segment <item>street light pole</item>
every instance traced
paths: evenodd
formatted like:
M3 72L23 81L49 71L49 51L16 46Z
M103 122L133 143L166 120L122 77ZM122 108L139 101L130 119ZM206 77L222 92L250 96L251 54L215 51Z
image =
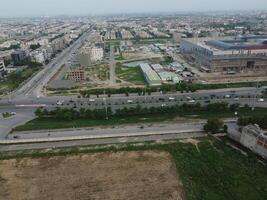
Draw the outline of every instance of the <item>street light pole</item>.
M257 80L256 85L256 90L254 95L253 102L252 111L256 110L255 109L256 99L257 98L258 86L259 82Z
M103 100L105 108L106 120L110 119L108 117L108 111L106 99L105 94L105 89L104 91L104 96Z

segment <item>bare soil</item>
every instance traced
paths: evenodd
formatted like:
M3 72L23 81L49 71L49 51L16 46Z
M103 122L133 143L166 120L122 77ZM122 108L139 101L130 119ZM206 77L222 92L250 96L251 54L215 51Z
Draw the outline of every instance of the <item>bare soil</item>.
M96 199L137 200L153 200L169 200L181 200L185 199L182 185L176 173L176 168L169 154L165 152L153 151L146 151L144 152L130 152L108 153L85 154L66 156L59 156L48 158L42 158L34 159L30 158L6 160L0 161L0 199L9 200L88 200Z

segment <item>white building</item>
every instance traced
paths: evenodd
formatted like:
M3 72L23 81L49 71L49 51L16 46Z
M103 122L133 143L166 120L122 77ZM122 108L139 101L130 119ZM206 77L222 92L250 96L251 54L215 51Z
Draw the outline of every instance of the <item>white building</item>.
M31 54L31 59L36 62L44 64L46 59L43 51L41 50L38 50L31 52L30 56Z
M158 73L158 74L162 81L165 82L180 83L183 79L182 77L173 72L163 71L159 72Z
M93 47L91 50L91 61L94 62L101 61L103 59L104 53L103 48Z
M237 142L241 143L244 146L250 149L250 150L266 159L267 159L267 132L263 130L257 125L248 125L244 127L243 127L241 131L241 132L237 129L230 129L227 134L229 137Z

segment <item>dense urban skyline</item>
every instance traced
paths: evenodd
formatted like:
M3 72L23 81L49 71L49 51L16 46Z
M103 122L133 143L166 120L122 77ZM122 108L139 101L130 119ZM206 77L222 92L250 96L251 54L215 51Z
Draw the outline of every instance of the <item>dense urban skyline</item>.
M155 12L176 12L199 11L235 10L247 10L251 9L256 10L260 9L261 10L267 9L267 4L266 0L256 0L252 1L248 0L237 0L233 1L229 0L220 1L206 0L167 0L163 4L161 0L99 0L89 0L91 1L83 0L35 0L12 0L8 1L4 0L1 2L0 13L0 17L36 16L45 15L76 15L99 14L122 13L132 13Z

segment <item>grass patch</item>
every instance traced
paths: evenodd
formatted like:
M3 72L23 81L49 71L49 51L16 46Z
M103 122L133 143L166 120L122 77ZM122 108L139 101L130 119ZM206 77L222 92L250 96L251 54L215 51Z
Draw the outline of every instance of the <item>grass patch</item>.
M113 152L122 151L143 151L148 150L165 151L170 153L176 165L177 171L183 183L183 185L188 200L198 200L202 199L209 200L239 200L243 199L250 200L263 200L267 198L267 172L266 167L260 163L255 155L249 152L247 157L242 155L237 151L228 146L223 142L216 141L210 138L202 138L198 144L198 149L193 145L189 143L184 143L176 142L160 144L151 143L135 144L119 144L104 146L90 146L40 150L30 150L14 152L4 152L0 153L0 159L4 159L30 157L46 157L72 154L85 153L105 152L109 151Z
M24 69L20 72L16 73L14 72L8 76L6 80L1 82L0 85L0 94L4 94L3 93L12 91L19 87L19 85L25 81L29 78L35 73L39 71L42 68L36 67L29 67Z
M109 126L125 124L143 123L158 122L169 121L173 120L177 116L175 115L171 115L168 114L164 115L157 115L131 116L123 118L117 117L113 117L108 120L98 119L100 120L80 119L69 121L51 118L38 118L33 120L29 122L24 125L16 127L14 130L17 131L38 130L54 129L71 128L85 127L100 126Z
M145 79L139 67L128 67L122 66L119 64L117 64L116 69L116 73L119 78L125 81L138 85L145 85Z
M193 118L197 118L206 119L217 117L215 118L227 118L238 117L235 115L235 111L213 112L215 111L203 111L201 112L189 112L186 114L185 115L181 114L181 116L189 117L191 114L191 116L194 115ZM267 111L267 108L255 108L254 112L253 110L252 112L251 108L246 108L242 107L237 110L238 116L261 116L266 115Z
M176 117L182 117L190 119L198 119L221 118L229 118L236 117L234 111L217 112L209 111L201 111L199 112L191 112L181 113L175 114L177 113L162 113L156 114L138 115L123 117L114 117L116 116L111 117L107 120L99 119L78 119L69 121L67 120L51 118L37 118L28 122L25 124L17 127L12 130L16 131L39 130L55 129L72 128L86 127L99 126L109 126L125 124L146 123L159 122L170 121L174 121ZM264 116L267 112L267 108L257 108L253 111L248 108L239 108L238 111L238 116Z

